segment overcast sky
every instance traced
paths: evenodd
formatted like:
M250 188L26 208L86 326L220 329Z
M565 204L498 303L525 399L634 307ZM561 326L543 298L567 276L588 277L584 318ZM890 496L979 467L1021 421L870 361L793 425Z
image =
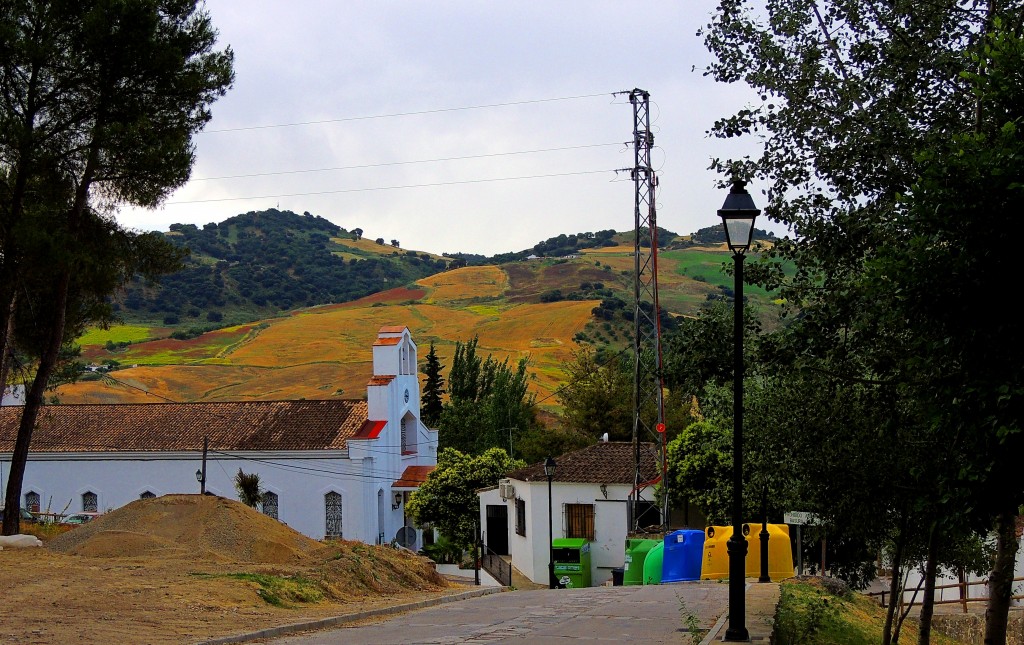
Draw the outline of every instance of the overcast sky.
M708 167L710 159L755 152L705 135L715 119L743 106L750 94L742 87L716 84L701 73L710 58L695 31L707 22L716 0L643 3L559 0L555 2L408 1L206 0L221 42L235 51L236 83L213 107L213 119L196 139L197 157L192 180L157 210L123 209L117 219L133 229L166 231L171 223L217 223L236 214L273 207L322 216L348 229L361 227L369 238L399 239L403 248L434 252L496 253L521 250L553 235L610 229L633 229L633 182L613 170L632 166L632 110L627 96L612 93L639 88L650 92L659 225L683 235L720 222L715 214L725 196ZM763 203L759 185L753 185L755 202ZM782 233L763 220L757 225Z

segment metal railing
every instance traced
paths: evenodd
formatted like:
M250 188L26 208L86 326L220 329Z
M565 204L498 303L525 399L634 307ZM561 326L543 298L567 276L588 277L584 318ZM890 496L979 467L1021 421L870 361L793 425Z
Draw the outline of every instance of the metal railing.
M970 596L970 587L977 585L987 586L989 581L985 580L966 581L943 585L936 585L934 589L939 594L939 598L933 601L935 605L960 603L962 607L963 613L967 613L967 603L988 601L988 594ZM882 607L888 607L887 600L892 601L892 595L887 589L882 591L866 593L870 597L878 597ZM959 597L950 599L942 598L943 589L959 589ZM1024 595L1015 594L1010 597L1015 600L1024 599ZM1014 577L1013 582L1024 581L1024 577Z
M507 587L512 586L512 567L511 562L507 562L503 557L492 551L484 544L481 544L481 557L480 561L481 567L497 581L501 585Z

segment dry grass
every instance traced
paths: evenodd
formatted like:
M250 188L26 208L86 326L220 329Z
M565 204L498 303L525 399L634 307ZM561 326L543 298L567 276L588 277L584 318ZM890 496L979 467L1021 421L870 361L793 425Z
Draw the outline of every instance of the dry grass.
M435 303L457 302L476 298L499 297L508 285L508 277L502 269L496 266L480 266L478 267L466 267L423 278L415 283L430 290L429 301Z

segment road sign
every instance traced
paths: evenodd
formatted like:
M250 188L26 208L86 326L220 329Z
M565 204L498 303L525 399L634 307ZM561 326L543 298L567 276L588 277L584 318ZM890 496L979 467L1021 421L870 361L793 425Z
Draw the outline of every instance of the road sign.
M784 515L784 523L794 525L809 525L816 524L818 521L815 514L808 512L786 512Z

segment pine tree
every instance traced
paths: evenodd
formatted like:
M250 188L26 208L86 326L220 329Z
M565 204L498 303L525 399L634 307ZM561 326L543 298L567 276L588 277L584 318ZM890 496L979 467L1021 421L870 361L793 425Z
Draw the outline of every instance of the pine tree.
M444 367L437 356L433 340L430 345L430 349L426 357L426 363L423 369L426 379L423 392L421 411L421 417L424 423L434 428L439 421L443 407L441 397L444 390L445 380L441 373Z

